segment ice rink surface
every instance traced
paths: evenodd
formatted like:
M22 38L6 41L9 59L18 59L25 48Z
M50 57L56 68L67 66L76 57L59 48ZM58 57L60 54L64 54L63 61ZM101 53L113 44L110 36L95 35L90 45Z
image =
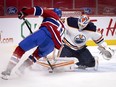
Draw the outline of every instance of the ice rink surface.
M61 71L52 73L48 73L48 71L47 69L35 70L26 70L25 74L22 76L15 76L9 80L4 80L0 79L0 87L116 87L116 52L112 59L108 61L103 59L101 55L100 56L96 47L88 47L94 56L98 55L99 57L99 67L97 71L91 70L80 70L82 71L77 70L74 72L65 72ZM0 61L0 73L4 70L11 56L14 49L14 47L4 46L0 46L0 56L1 54ZM112 46L110 47L116 51L116 46ZM25 54L26 56L29 54Z

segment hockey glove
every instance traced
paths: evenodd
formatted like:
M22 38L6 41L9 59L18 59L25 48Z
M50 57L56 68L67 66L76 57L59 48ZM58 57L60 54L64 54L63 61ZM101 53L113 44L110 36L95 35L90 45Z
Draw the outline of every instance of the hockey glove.
M98 47L98 49L102 55L104 59L109 60L111 59L114 54L114 50L112 50L112 49L108 47L106 48L102 47Z
M23 9L19 12L18 13L18 18L21 19L25 18L28 14L24 11L28 8L21 8Z

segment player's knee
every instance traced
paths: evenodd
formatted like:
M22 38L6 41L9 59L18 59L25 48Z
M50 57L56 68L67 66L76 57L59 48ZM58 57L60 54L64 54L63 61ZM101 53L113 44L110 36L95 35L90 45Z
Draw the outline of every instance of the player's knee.
M92 61L89 65L89 67L94 67L95 65L95 61Z
M94 67L95 65L95 59L94 58L88 62L87 65L89 67Z
M18 45L13 53L13 55L19 58L23 57L21 56L26 52L19 46Z
M81 61L82 65L86 65L88 67L94 67L95 65L95 61L94 57L89 57L88 59L84 59L82 60L81 58Z

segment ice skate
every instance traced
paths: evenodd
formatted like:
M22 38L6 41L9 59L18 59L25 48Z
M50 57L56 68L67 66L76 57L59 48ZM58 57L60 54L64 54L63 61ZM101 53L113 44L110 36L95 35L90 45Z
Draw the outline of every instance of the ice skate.
M24 74L26 69L30 67L28 66L31 66L33 63L28 59L24 61L21 65L20 67L19 65L19 67L15 73L19 76L25 75Z
M2 79L7 80L8 80L11 74L12 69L14 68L15 64L11 62L9 62L8 66L7 64L7 69L1 73L2 76L1 77Z
M18 68L15 73L16 75L20 77L20 76L24 75L24 70L23 70L19 68Z
M7 70L5 72L4 70L1 74L1 78L5 80L8 80L10 76L11 72L12 71Z

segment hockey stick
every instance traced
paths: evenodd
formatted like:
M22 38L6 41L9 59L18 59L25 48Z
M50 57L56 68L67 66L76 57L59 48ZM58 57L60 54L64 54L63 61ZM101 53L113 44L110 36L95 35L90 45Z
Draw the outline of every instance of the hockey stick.
M27 20L24 18L23 17L24 22L28 28L31 34L33 33L29 25L28 24Z
M52 70L51 72L52 72L54 68L53 67L47 57L45 57L45 58L49 65Z
M33 33L29 25L28 24L27 20L24 18L23 17L24 22L28 28L31 34ZM47 57L45 57L45 58L52 70L52 72L54 68L53 67Z

